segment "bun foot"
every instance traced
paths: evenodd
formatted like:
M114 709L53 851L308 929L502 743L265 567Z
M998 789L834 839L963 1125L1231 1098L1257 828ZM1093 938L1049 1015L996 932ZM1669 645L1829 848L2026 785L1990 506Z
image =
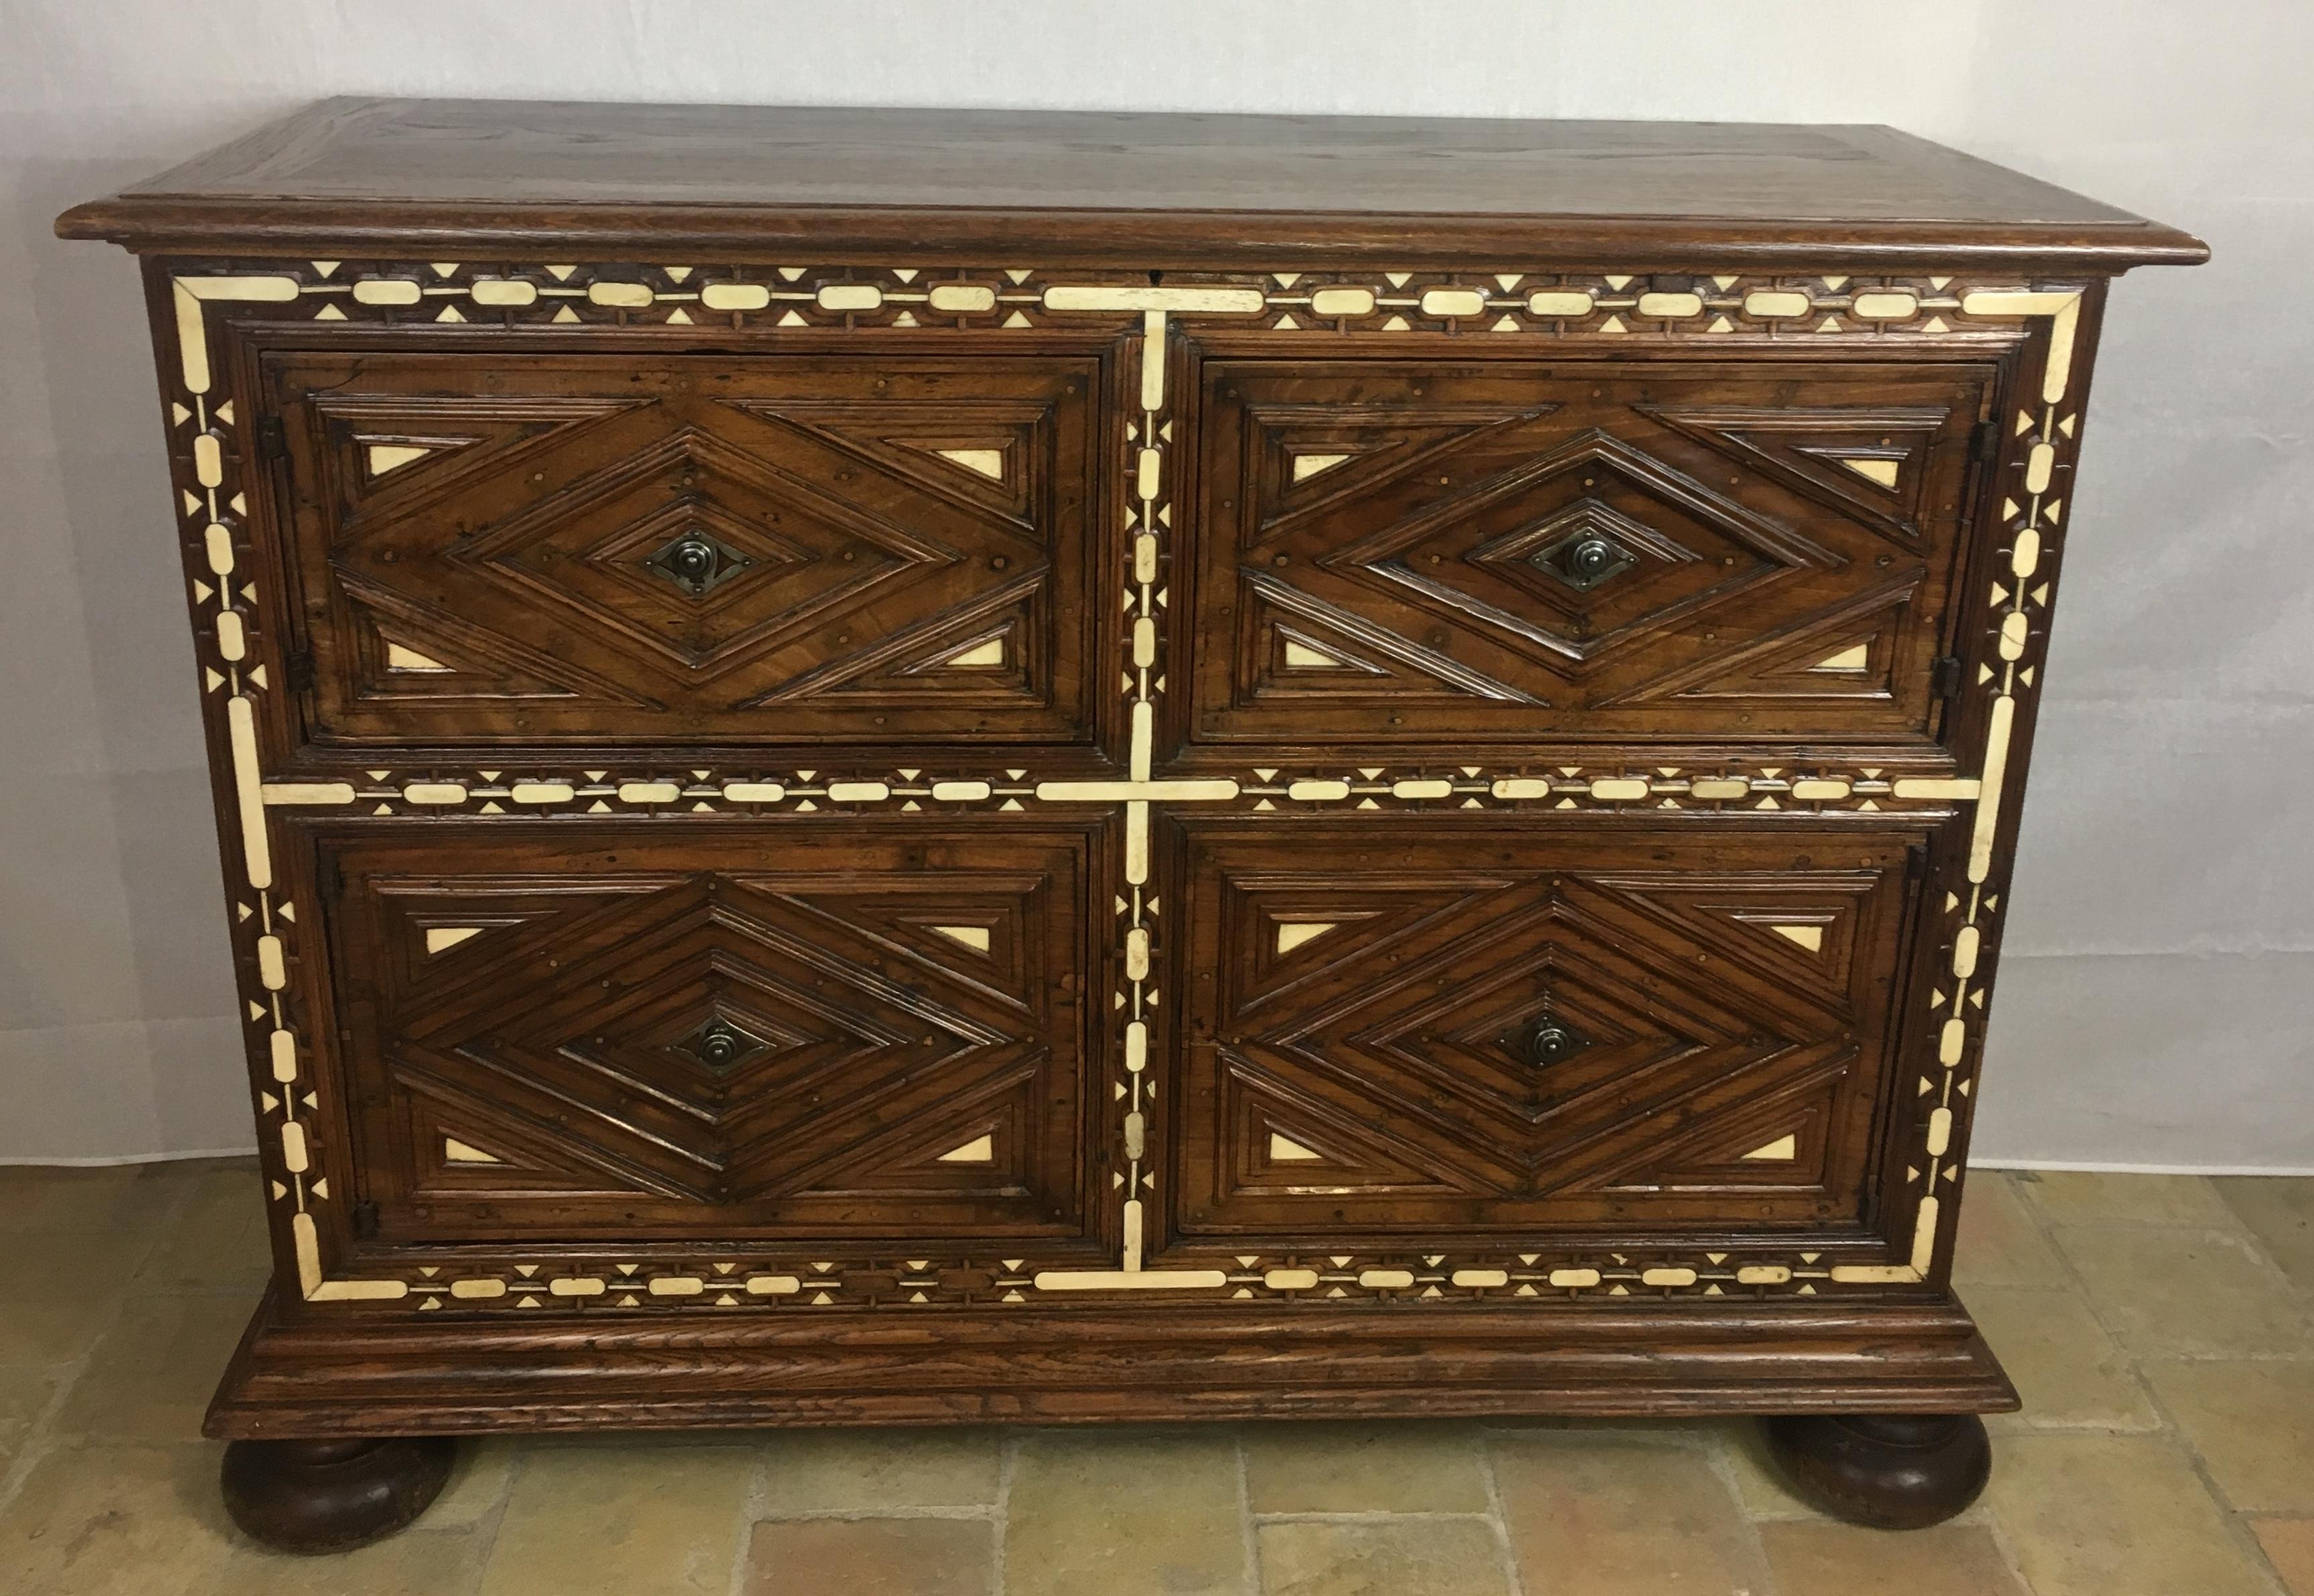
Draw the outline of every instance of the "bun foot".
M238 1441L226 1446L219 1477L225 1505L234 1522L251 1537L269 1547L294 1553L322 1554L349 1551L401 1530L415 1520L437 1495L449 1476L455 1443L446 1438L364 1438L319 1441Z
M1991 1452L1985 1427L1976 1415L1827 1415L1779 1416L1763 1421L1770 1449L1796 1491L1818 1509L1849 1521L1889 1530L1922 1528L1945 1521L1966 1508L1982 1492L1990 1477Z

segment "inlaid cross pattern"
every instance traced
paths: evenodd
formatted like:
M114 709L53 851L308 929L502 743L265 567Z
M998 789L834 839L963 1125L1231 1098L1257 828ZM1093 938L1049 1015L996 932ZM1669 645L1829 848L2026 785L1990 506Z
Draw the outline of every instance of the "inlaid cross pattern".
M1302 1294L1559 1298L1588 1292L1803 1293L1917 1285L1934 1272L1971 1089L2015 802L2009 772L2042 640L2078 419L2074 358L2081 288L1923 278L1710 277L1674 293L1619 274L1278 272L1257 283L962 270L550 267L502 272L444 262L353 272L320 260L292 269L216 273L187 265L168 280L179 356L172 432L213 724L236 795L240 930L273 1185L307 1301L585 1306L610 1294L546 1291L537 1262L341 1269L342 1221L325 1231L338 1151L323 1146L313 1061L301 1035L297 912L276 878L277 815L468 812L556 816L695 809L838 815L942 805L1115 810L1124 849L1112 1026L1118 1212L1115 1269L1029 1269L1022 1259L792 1260L729 1289L674 1254L624 1265L641 1303L1029 1301L1043 1292L1135 1291L1267 1300ZM382 770L333 780L278 775L261 704L287 670L255 581L245 487L249 397L221 392L226 342L240 328L357 320L613 328L703 326L985 331L1107 323L1135 329L1136 401L1123 440L1126 563L1117 594L1130 765L1123 780L1048 779L1029 769L839 772ZM1356 341L1366 334L1533 339L1538 346L1730 348L1796 337L1873 340L1878 348L2005 353L2023 343L2021 390L2034 397L2003 422L1996 472L2000 572L1963 611L1967 696L1956 718L1974 751L1973 774L1862 769L1489 770L1487 755L1443 770L1249 768L1237 777L1170 777L1153 769L1172 511L1168 327L1206 319L1241 329ZM1909 1150L1894 1262L1846 1263L1811 1252L1579 1258L1508 1249L1409 1246L1401 1255L1284 1261L1241 1255L1209 1269L1148 1267L1157 1027L1172 1013L1156 983L1152 816L1327 805L1558 809L1973 806L1968 846L1932 884L1941 969L1916 1093L1897 1127ZM1551 648L1578 664L1613 635L1585 606L1673 602L1649 587L1701 550L1651 547L1615 492L1663 489L1637 463L1597 449L1570 463L1565 498L1464 552L1528 591L1559 594L1567 616ZM1894 545L1918 534L1921 418L1717 413L1666 408L1663 424L1746 453L1798 492L1868 498ZM678 604L708 604L770 559L715 525L711 507L637 540L628 568ZM1409 669L1279 583L1281 668L1317 673ZM1483 1043L1572 1067L1612 1041L1593 1021L1555 1011L1510 1016ZM1355 485L1385 443L1347 437L1299 439L1279 455L1289 489L1309 494ZM360 491L377 493L480 443L402 432L359 444ZM756 1068L780 1039L703 1015L669 1038L705 1070ZM1344 579L1385 583L1426 604L1426 547L1405 525L1376 535ZM996 491L1015 480L1012 445L946 436L894 441ZM1814 640L1787 668L1833 678L1877 666L1873 640ZM1804 1125L1709 1156L1762 1165L1805 1160L1818 1131ZM386 637L380 668L414 679L462 668L420 639ZM1324 1163L1327 1134L1280 1126L1258 1143L1279 1170ZM994 669L1022 633L997 629L937 641L951 664ZM1738 564L1782 560L1712 505L1694 509ZM1760 931L1800 955L1823 952L1832 927L1788 918ZM1276 932L1273 953L1321 948L1341 922L1311 916ZM970 1166L989 1151L979 1133L926 1160ZM444 1159L487 1168L491 1150L446 1135Z

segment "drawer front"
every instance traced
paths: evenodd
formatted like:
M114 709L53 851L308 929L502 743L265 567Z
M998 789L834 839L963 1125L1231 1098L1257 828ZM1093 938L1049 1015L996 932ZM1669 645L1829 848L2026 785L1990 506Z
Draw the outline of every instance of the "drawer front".
M1341 827L1188 825L1188 1032L1175 1188L1179 1238L1263 1237L1281 1245L1334 1238L1566 1229L1634 1233L1683 1228L1855 1229L1864 1216L1874 1113L1892 1045L1909 849L1919 834L1894 829L1647 829L1569 821L1546 828L1378 820Z
M1940 651L1969 477L1968 447L1992 377L1990 367L1608 362L1445 364L1435 361L1223 361L1204 368L1202 551L1197 571L1194 741L1454 744L1542 736L1916 737L1931 730L1931 664Z
M437 829L322 842L323 872L341 883L331 921L333 974L357 1161L384 1243L561 1237L997 1239L1074 1236L1087 1225L1083 971L1099 966L1085 913L1100 826L962 833L926 822L905 830L742 824L707 831L597 826L551 837Z
M1097 611L1086 599L1102 452L1093 443L1098 364L1092 357L1015 357L971 360L785 354L746 357L587 355L284 354L269 357L269 400L283 416L293 506L290 578L312 661L307 734L322 744L854 740L1091 741L1086 678Z

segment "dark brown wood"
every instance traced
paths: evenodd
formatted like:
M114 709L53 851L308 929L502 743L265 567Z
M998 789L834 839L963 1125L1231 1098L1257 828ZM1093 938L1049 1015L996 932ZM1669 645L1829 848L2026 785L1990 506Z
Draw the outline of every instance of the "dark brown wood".
M375 254L454 238L469 250L599 249L649 238L654 251L760 251L794 244L869 258L926 247L1073 262L1268 263L1281 254L1414 262L1544 259L1577 265L1724 264L1797 256L1858 267L1929 253L1956 265L2034 262L2100 269L2207 258L2198 239L1886 127L675 106L343 99L324 102L61 220L64 235L226 253L330 247Z
M599 1427L1466 1414L1762 1414L1817 1493L1887 1523L1954 1512L1982 1479L1981 1413L2017 1399L1948 1284L1978 1068L2106 277L2134 262L2199 259L2194 240L1886 130L1052 117L339 101L62 222L143 249L278 1268L208 1416L213 1435L267 1442ZM410 1506L419 1453L234 1452L248 1499L344 1530L351 1498Z
M447 1480L455 1455L455 1443L446 1438L389 1437L234 1442L225 1451L219 1477L225 1507L237 1526L254 1539L277 1549L311 1555L345 1552L384 1538L410 1524L431 1503Z
M1815 1414L1771 1417L1762 1424L1772 1453L1793 1487L1809 1502L1839 1518L1882 1530L1919 1530L1952 1518L1974 1502L1989 1481L1992 1460L1985 1426L1974 1414Z

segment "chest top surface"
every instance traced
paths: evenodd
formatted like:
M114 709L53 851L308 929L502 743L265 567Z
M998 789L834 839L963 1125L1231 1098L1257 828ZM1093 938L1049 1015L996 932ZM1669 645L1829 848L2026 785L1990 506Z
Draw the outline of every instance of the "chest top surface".
M1698 263L1800 252L1852 262L1933 252L1949 265L2008 260L2095 269L2202 260L2207 251L2188 234L1888 127L707 106L337 98L316 105L62 218L60 232L149 248L250 249L429 233L462 242L640 239L701 249L808 240L830 249L1013 247L1085 260L1161 257L1168 264L1254 260L1287 250L1416 261L1502 251L1643 262L1651 252Z

